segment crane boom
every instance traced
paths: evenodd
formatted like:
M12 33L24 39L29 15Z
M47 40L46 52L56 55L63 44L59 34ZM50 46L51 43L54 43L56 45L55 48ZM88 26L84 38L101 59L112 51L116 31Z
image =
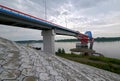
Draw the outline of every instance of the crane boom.
M88 43L90 43L90 47L88 48L92 49L93 47L94 37L93 39L91 31L86 31L85 34L81 34L83 33L78 32L77 39L81 41L81 45L84 46L88 46Z

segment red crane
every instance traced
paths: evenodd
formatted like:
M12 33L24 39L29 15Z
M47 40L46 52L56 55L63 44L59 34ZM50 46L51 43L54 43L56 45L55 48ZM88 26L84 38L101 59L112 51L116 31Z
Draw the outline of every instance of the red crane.
M93 39L91 31L87 31L87 32L84 33L86 34L83 34L79 32L78 31L77 39L80 40L82 48L83 47L88 47L88 43L90 43L90 47L88 48L92 49L93 47L94 37Z

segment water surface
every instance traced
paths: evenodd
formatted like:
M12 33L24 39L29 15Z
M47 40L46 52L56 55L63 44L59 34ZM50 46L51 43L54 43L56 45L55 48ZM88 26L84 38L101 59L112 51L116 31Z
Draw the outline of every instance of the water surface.
M115 41L117 42L95 42L94 45L93 49L97 52L101 53L105 56L107 57L116 58L120 59L120 41ZM77 43L79 42L56 42L55 45L55 50L57 51L58 48L64 48L67 53L70 53L70 49L73 48L75 48L76 44ZM43 49L43 43L33 43L31 44L30 45L37 47L35 46L40 47Z

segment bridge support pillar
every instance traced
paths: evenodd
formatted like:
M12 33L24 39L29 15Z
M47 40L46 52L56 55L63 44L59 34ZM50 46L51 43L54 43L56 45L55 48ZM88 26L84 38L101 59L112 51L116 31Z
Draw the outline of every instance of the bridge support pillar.
M50 53L55 54L55 42L54 38L55 34L54 30L42 30L43 42L43 51L46 53Z

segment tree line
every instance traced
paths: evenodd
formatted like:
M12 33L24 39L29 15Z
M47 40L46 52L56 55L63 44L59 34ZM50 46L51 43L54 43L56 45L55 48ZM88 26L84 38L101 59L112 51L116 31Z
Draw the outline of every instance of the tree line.
M120 41L120 37L98 37L93 40L96 42L109 42L116 41ZM16 41L14 42L21 43L42 43L44 41L42 40L24 40L22 41ZM79 42L79 40L77 39L63 39L59 40L55 40L55 42Z

